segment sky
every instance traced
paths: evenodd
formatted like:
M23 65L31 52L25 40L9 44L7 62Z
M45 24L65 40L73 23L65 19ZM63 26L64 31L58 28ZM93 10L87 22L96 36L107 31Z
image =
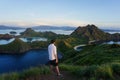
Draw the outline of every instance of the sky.
M0 0L0 25L4 25L23 26L30 26L45 25L64 26L83 26L89 24L94 24L100 27L120 27L120 0Z

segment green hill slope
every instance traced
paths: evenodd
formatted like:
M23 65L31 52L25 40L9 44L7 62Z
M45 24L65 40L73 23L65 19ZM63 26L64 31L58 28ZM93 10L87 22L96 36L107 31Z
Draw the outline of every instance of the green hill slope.
M110 40L111 37L110 34L106 33L98 28L94 25L89 25L82 27L78 27L75 31L71 33L71 37L72 36L80 38L85 38L90 41L91 40Z
M29 50L30 48L28 44L17 38L14 40L14 41L6 45L0 45L0 52L3 53L21 53Z
M60 68L63 70L68 71L77 77L79 78L75 80L119 80L120 76L119 73L120 75L120 45L116 44L108 45L110 44L102 44L100 45L91 45L84 47L82 51L76 51L72 49L65 52L64 53L63 63L60 66Z
M34 30L30 28L28 28L23 32L21 33L21 37L41 37L50 38L54 38L58 35L57 34L50 31L42 32L37 32Z
M102 64L116 62L120 62L120 45L115 44L111 45L103 44L105 45L101 44L103 45L99 45L95 46L97 45L87 46L84 48L83 49L83 50L79 52L73 50L69 51L69 55L75 55L68 58L65 58L67 59L63 62L66 63L70 63L80 65L89 65L98 64Z

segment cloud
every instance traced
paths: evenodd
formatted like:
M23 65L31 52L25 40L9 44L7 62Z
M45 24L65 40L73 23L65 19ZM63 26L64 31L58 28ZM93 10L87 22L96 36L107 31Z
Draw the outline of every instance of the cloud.
M25 27L30 26L45 25L50 25L63 26L79 26L86 25L86 22L74 20L70 20L58 19L37 19L33 21L10 21L6 22L8 21L4 22L1 22L0 24L6 25L17 26L22 26L24 27L27 26Z
M36 24L41 24L54 25L62 26L63 25L76 26L80 26L88 24L88 22L81 21L77 20L72 20L58 19L37 19Z
M18 21L9 21L7 22L0 22L1 25L5 25L14 26L26 27L34 25L36 25L30 22Z
M111 22L88 22L77 20L68 20L60 18L61 19L52 19L54 18L50 19L52 18L47 19L43 18L43 20L41 17L40 19L36 19L32 21L31 20L29 21L22 21L18 20L12 21L0 22L0 25L4 25L15 26L28 27L42 25L46 25L61 26L76 26L74 27L80 26L84 26L88 24L94 24L101 28L107 27L106 28L108 27L109 29L110 27L114 28L112 27L116 28L120 27L119 22L113 22L115 23Z

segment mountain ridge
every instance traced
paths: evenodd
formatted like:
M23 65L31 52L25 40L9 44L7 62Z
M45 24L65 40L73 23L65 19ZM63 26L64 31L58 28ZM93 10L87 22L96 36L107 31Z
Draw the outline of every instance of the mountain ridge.
M82 26L80 26L75 30L71 33L71 36L81 38L85 38L89 41L96 40L97 41L101 40L108 41L113 40L117 41L115 40L120 40L120 34L118 33L112 34L105 32L101 29L100 30L97 26L93 25L88 25L86 26L80 27Z
M44 30L42 29L47 30L75 30L77 28L73 26L54 26L44 25L34 26L23 28L25 27L16 26L12 26L0 25L0 30L11 29L24 29L29 28L36 29L40 29Z
M21 27L10 26L2 25L0 25L0 26L0 30L13 29L25 29Z

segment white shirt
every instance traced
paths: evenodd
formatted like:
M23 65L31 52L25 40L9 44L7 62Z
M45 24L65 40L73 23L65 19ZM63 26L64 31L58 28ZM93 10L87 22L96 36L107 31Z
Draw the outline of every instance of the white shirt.
M55 45L54 44L50 44L48 47L49 59L49 60L53 60L56 59L55 56L57 54L57 50Z

